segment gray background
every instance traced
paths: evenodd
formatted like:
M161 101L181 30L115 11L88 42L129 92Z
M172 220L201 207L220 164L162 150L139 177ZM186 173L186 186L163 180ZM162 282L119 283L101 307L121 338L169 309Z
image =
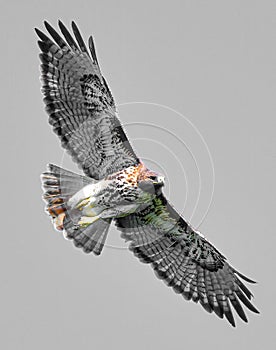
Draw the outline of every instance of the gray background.
M175 349L191 347L195 349L221 347L225 349L268 349L275 345L275 186L276 171L275 106L275 1L171 1L167 2L149 1L78 1L8 1L2 2L1 21L1 149L2 153L1 190L1 333L0 341L2 349ZM75 166L63 152L56 137L47 124L47 117L43 110L38 69L38 52L33 27L41 27L45 18L55 25L59 17L68 25L73 18L78 23L84 37L94 34L101 67L118 103L141 101L163 104L179 111L195 125L208 144L214 163L216 179L214 197L208 215L199 228L229 259L234 266L259 282L252 290L261 315L249 314L249 325L238 321L236 329L204 311L200 306L185 301L156 279L150 267L139 263L128 250L105 248L101 257L87 256L67 242L53 228L43 209L39 177L47 162L53 162L74 170ZM203 185L199 208L191 220L195 227L199 224L210 199L212 177L209 162L198 136L192 137L193 129L175 115L157 107L142 105L120 106L121 118L126 124L139 121L155 123L154 132L147 126L142 130L130 125L127 129L137 151L157 168L162 166L167 173L168 181L166 192L177 208L182 209L186 191L191 190L183 214L190 219L193 209L198 181L186 151L180 152L175 138L171 140L156 127L161 125L182 138L199 160ZM158 147L155 141L162 142L169 147L184 166L189 182L188 187L184 183L182 171L166 150ZM121 244L118 233L112 228L110 235L112 244ZM138 140L141 135L151 139L144 142Z

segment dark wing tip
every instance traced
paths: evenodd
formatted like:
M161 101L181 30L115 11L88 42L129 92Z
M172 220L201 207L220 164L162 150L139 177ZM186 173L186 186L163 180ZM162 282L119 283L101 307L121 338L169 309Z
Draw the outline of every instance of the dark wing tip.
M49 37L42 32L42 31L37 28L34 28L35 31L38 36L41 40L46 42L49 41L47 42L51 41Z
M89 47L91 54L93 60L98 64L98 62L95 48L94 41L92 36L90 36L88 41Z
M65 42L56 30L46 21L44 21L45 28L46 28L49 33L58 45L62 48L66 46L67 46L66 42Z
M66 27L63 22L59 19L57 23L58 23L58 26L60 29L65 28L67 31Z
M71 23L72 29L79 32L77 25L76 25L75 21L72 20Z
M260 313L250 301L243 293L240 289L237 289L235 292L238 297L247 308L251 311L255 313Z
M43 22L46 29L48 30L49 26L50 28L51 26L45 19Z
M89 57L89 53L88 52L85 44L78 28L75 22L73 20L72 23L72 28L76 39L82 52L88 53L87 54Z
M235 269L233 269L236 274L244 280L249 283L256 284L257 282L251 279L250 279L244 275L240 273L240 272Z
M232 294L229 299L233 307L239 316L243 321L247 323L248 321L248 320L242 306L241 305L238 299Z
M232 313L231 308L229 311L225 312L224 313L226 317L226 318L230 324L234 327L236 327L235 321Z
M49 33L53 36L52 34L57 34L54 28L53 29L53 25L52 27L47 21L44 21L45 28L46 28Z
M79 51L78 45L77 44L68 30L61 20L59 20L58 23L58 25L67 42L70 46L72 48L77 51Z

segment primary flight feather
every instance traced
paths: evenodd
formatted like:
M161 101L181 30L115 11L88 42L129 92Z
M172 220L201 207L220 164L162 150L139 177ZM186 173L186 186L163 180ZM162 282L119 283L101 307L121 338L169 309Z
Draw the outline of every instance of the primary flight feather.
M36 29L39 40L42 80L42 90L49 119L54 131L59 137L63 146L82 169L86 176L79 175L51 164L42 176L42 180L47 208L57 230L64 232L65 237L71 240L86 253L101 254L112 220L129 243L129 248L142 262L150 263L159 278L163 279L175 292L183 295L185 299L198 302L209 312L214 312L221 318L225 317L234 327L233 307L242 320L248 322L242 304L253 312L259 313L251 302L252 294L241 280L254 283L231 266L220 252L181 217L169 203L162 192L164 177L147 168L137 156L129 142L117 116L114 100L98 64L93 38L89 38L88 49L75 23L71 22L74 38L60 20L58 24L63 37L45 21L45 25L50 37Z

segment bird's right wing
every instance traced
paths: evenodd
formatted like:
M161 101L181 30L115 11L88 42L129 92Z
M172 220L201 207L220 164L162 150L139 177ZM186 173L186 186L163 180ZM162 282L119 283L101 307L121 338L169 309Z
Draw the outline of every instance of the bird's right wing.
M244 276L227 263L226 259L214 246L198 233L194 231L191 227L175 210L161 193L145 208L128 216L116 219L117 226L122 232L123 238L130 242L130 250L143 262L151 264L158 277L164 280L175 292L183 295L185 299L191 300L198 302L209 312L214 311L221 319L225 315L230 323L235 327L235 322L231 311L230 302L242 320L248 322L240 301L251 311L259 313L250 301L252 294L239 278L240 277L248 282L255 283Z
M129 166L139 164L139 160L131 146L116 114L114 101L107 84L100 71L92 37L89 38L89 53L78 29L73 21L72 26L75 40L63 24L59 21L59 26L65 40L45 21L45 26L52 39L36 28L36 31L40 39L38 43L42 53L40 54L42 75L44 100L49 117L49 122L53 127L54 131L60 138L63 146L83 170L85 174L95 179L101 179L112 173L119 171Z

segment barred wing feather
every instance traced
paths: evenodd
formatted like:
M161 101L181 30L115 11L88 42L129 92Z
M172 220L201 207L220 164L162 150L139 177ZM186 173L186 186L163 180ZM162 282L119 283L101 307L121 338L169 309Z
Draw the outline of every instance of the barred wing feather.
M60 138L63 146L70 154L87 175L95 179L100 179L108 175L131 165L137 165L139 161L129 142L117 116L114 100L106 82L100 71L92 37L89 38L89 52L75 23L71 23L75 39L59 20L59 27L63 35L64 39L45 21L45 26L52 39L51 39L38 29L36 31L40 39L38 43L41 50L40 54L44 100L49 117L49 121Z
M151 264L157 276L162 279L177 293L182 294L185 299L200 303L208 312L214 312L221 318L225 317L235 327L235 323L230 304L234 308L243 321L248 321L240 301L252 312L259 313L250 301L252 294L240 278L251 283L255 282L244 276L227 263L226 258L209 242L198 233L193 230L168 202L163 194L158 194L149 206L133 214L116 220L116 224L122 232L122 237L131 243L129 248L142 262Z

